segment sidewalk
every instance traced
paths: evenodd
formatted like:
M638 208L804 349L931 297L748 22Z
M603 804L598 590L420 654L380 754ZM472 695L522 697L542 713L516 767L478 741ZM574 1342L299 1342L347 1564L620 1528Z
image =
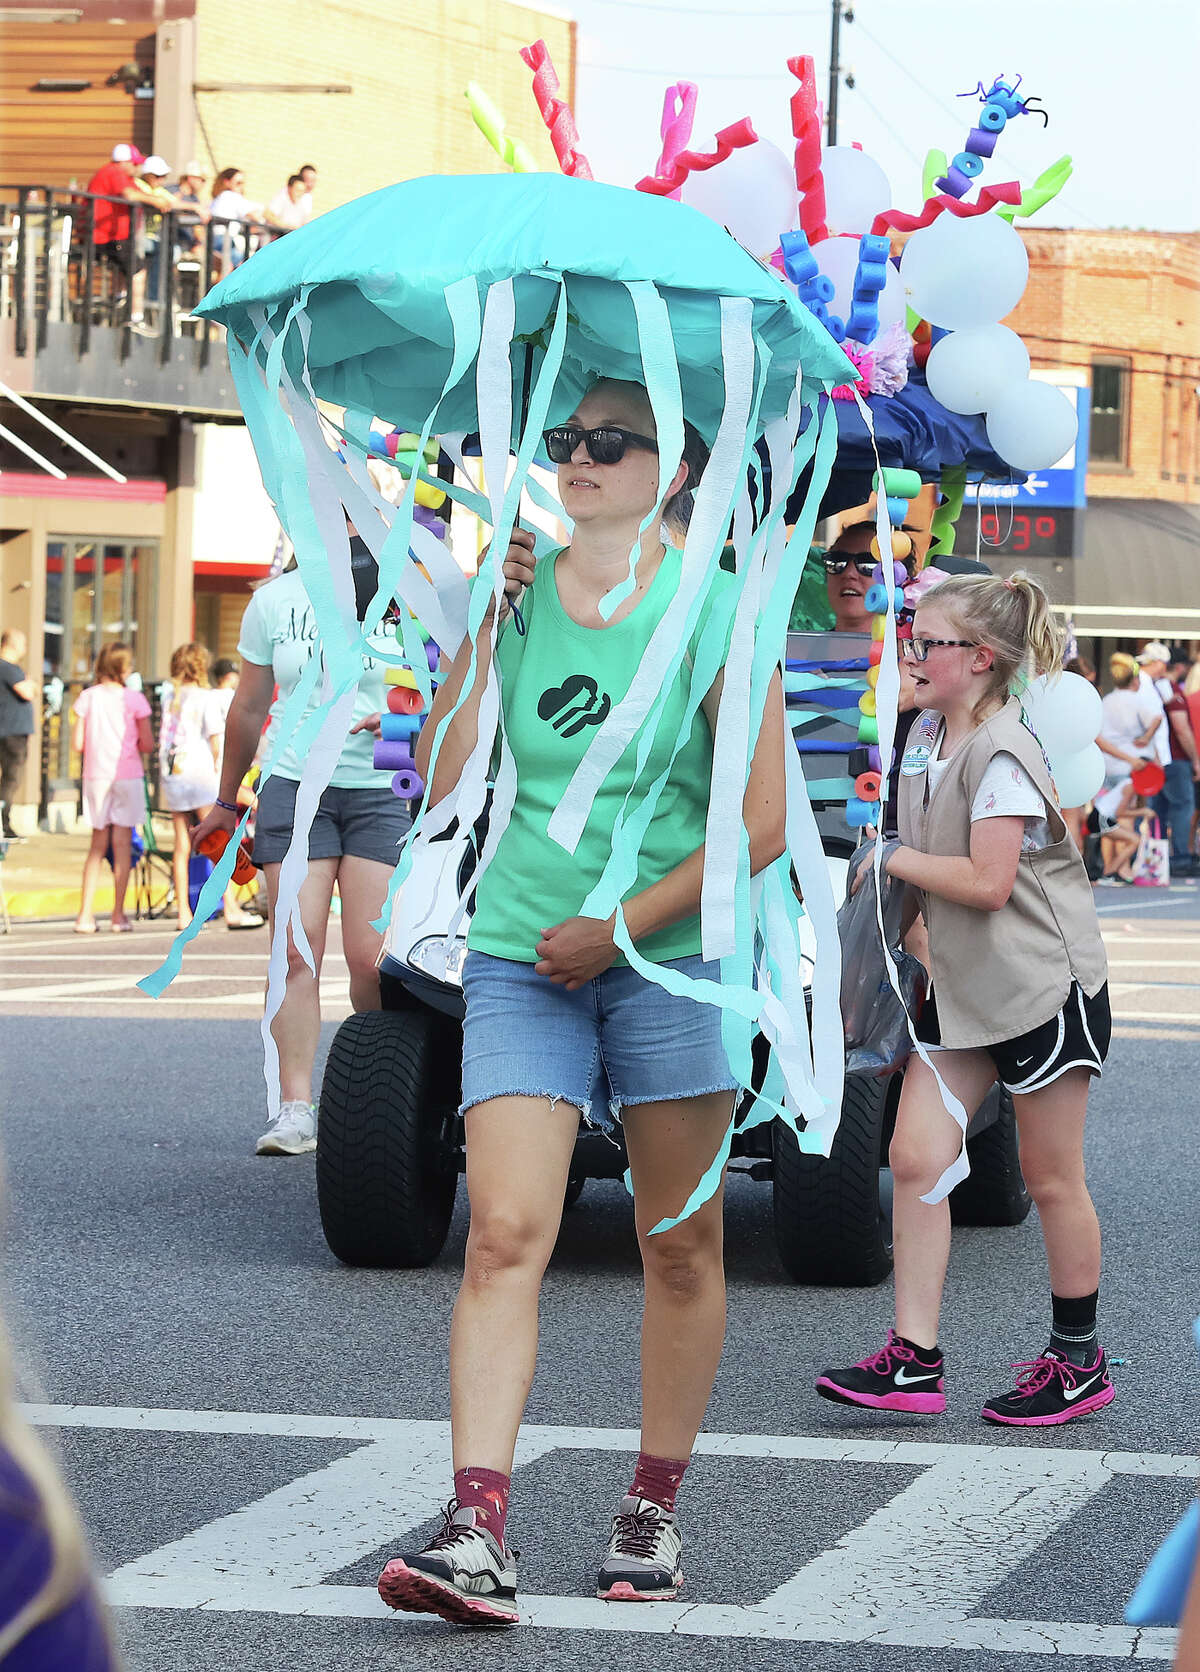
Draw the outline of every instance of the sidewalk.
M6 896L9 915L14 920L74 918L79 911L83 863L90 843L90 831L74 834L38 832L9 847L6 860L0 861L0 883ZM105 865L95 901L97 915L109 915L113 905L112 872ZM129 910L133 910L133 884L128 897ZM161 829L157 840L163 842Z

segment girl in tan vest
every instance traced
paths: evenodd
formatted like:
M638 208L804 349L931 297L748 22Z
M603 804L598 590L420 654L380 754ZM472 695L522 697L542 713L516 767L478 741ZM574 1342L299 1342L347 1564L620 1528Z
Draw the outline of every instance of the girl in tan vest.
M1042 1221L1052 1293L1052 1334L1044 1353L1019 1368L1016 1386L983 1405L985 1420L1012 1425L1054 1425L1099 1409L1115 1396L1096 1332L1101 1233L1085 1179L1082 1142L1090 1079L1101 1072L1111 1033L1106 961L1089 882L1061 814L1047 760L1010 689L1028 676L1061 668L1061 636L1041 587L1021 573L1008 578L957 576L929 591L916 612L912 640L903 643L922 707L900 765L899 843L886 854L884 869L908 883L930 933L931 991L917 1025L917 1035L969 1120L997 1079L1013 1095L1024 1175ZM907 1067L890 1154L894 1185L896 1324L880 1351L850 1368L825 1371L816 1388L826 1398L868 1408L935 1414L944 1410L943 1357L937 1345L940 1305L950 1246L949 1191L964 1138L929 1067L914 1054Z

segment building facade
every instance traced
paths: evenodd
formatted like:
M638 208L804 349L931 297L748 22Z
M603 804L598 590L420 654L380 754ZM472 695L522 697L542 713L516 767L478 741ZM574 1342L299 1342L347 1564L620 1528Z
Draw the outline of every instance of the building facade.
M1008 321L1029 347L1035 372L1086 388L1087 469L1082 536L1068 549L1022 561L1042 578L1080 636L1100 654L1158 637L1188 653L1200 646L1200 233L1022 228L1030 259L1030 280L1023 299Z
M497 172L504 167L470 120L464 88L479 81L545 169L558 167L517 49L542 37L571 98L574 79L574 25L563 17L503 0L434 0L409 13L379 0L123 0L119 8L98 0L61 8L17 1L0 22L0 423L11 439L0 438L0 621L26 632L33 676L62 680L68 706L105 639L129 638L146 682L163 677L174 645L197 636L217 655L231 652L251 583L267 573L281 535L254 465L219 331L193 318L190 309L223 269L212 239L200 253L181 249L175 222L135 213L128 273L98 261L86 184L120 142L162 155L175 173L195 159L210 179L227 166L242 170L250 203L265 204L304 162L317 166L316 213L406 177ZM18 823L74 800L76 770L65 726L50 715L33 751L18 805ZM149 267L144 321L133 322L135 263Z

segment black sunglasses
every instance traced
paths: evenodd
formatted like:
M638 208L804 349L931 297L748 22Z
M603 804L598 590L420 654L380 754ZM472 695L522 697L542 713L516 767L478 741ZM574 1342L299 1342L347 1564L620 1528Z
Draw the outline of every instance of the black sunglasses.
M570 462L581 441L585 442L590 459L597 465L615 464L623 458L628 446L632 446L655 452L658 446L655 440L623 428L609 425L586 429L581 426L569 424L554 427L544 432L544 440L549 458L556 464L565 464Z
M860 576L869 579L877 566L877 560L869 555L845 557L826 555L823 560L827 574L838 575L844 573L849 564L853 564Z

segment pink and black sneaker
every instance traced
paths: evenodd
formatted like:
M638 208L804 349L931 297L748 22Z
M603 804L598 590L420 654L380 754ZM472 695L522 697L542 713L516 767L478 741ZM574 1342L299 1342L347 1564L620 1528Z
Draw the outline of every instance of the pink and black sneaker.
M1048 1426L1060 1424L1101 1409L1115 1398L1115 1390L1109 1377L1105 1354L1101 1349L1091 1366L1077 1366L1049 1346L1042 1355L1033 1361L1012 1365L1013 1369L1021 1372L1012 1391L991 1399L984 1405L981 1415L988 1422L1006 1425Z
M939 1414L946 1408L941 1357L931 1364L922 1362L893 1330L889 1330L887 1343L876 1354L846 1369L824 1371L815 1384L817 1393L829 1400L867 1408L921 1414Z
M445 1512L443 1526L421 1553L389 1560L378 1581L379 1596L394 1610L413 1613L433 1613L452 1623L477 1626L507 1626L519 1623L516 1601L516 1554L503 1546L479 1520L474 1507L460 1507L453 1501Z

